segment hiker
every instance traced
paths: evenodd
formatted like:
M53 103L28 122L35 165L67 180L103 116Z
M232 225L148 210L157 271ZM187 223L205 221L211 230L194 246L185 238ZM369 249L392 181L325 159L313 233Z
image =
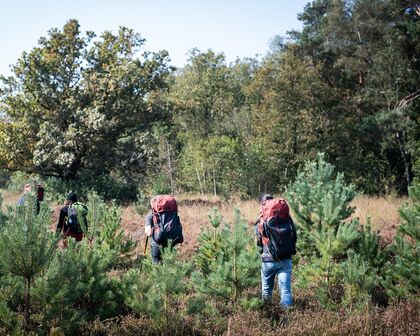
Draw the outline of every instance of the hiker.
M262 297L265 302L270 301L274 289L276 274L281 298L281 306L288 307L292 305L291 277L292 277L292 255L296 254L296 241L297 239L295 226L289 212L289 208L285 200L281 199L274 199L272 195L266 194L261 198L259 216L256 225L257 245L261 254L262 265L261 267Z
M63 234L63 238L64 248L67 244L66 238L70 237L74 238L78 242L82 240L84 235L84 232L87 231L87 207L82 203L78 202L77 194L70 192L66 197L65 206L61 208L60 212L59 219L56 229L56 234Z
M28 183L24 185L23 191L21 197L18 199L17 204L18 205L24 205L25 201L25 196L31 192L32 190L32 185Z
M43 200L44 194L44 189L42 185L40 184L36 184L35 187L36 192L35 207L36 205L35 212L37 214L39 214L40 210L40 204ZM22 196L19 198L16 204L20 206L24 205L28 194L32 193L32 185L28 183L24 185Z
M148 237L151 237L151 255L153 264L158 264L162 262L162 252L168 245L169 240L171 249L176 245L183 242L182 226L177 211L177 205L175 199L168 195L160 195L152 198L150 202L151 210L145 217L145 223L146 245Z

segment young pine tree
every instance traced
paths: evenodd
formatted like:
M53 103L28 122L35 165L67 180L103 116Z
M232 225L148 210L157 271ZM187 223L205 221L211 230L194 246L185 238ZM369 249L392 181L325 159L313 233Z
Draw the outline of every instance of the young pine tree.
M195 289L199 292L210 297L220 299L226 303L235 305L241 299L241 295L245 290L254 286L259 282L258 272L260 268L260 262L251 233L249 231L245 221L238 210L235 210L234 222L230 225L226 224L224 228L219 231L218 227L213 226L215 231L211 234L207 233L199 238L203 248L199 247L198 254L203 257L198 257L199 267L202 260L206 260L205 267L193 273L192 280ZM208 246L212 246L211 255L208 255ZM211 220L219 217L215 213L210 219ZM219 239L218 243L213 242L214 239ZM220 218L215 222L221 222Z
M25 196L25 203L16 207L9 215L0 232L0 263L1 273L11 275L22 279L24 283L23 315L25 332L29 332L31 328L32 303L31 298L32 286L37 276L47 267L49 263L54 257L57 244L57 240L50 229L51 211L43 204L41 205L39 214L37 214L36 196L32 194Z
M124 231L120 228L121 221L122 209L113 202L108 206L96 193L90 193L88 200L88 209L87 220L89 228L88 229L88 234L89 238L93 239L93 244L100 245L102 249L108 249L114 253L114 263L112 267L117 268L125 266L131 263L136 245L135 241L126 237Z
M399 211L404 222L398 228L397 234L394 242L392 246L392 250L395 254L395 260L386 264L386 276L384 282L384 286L391 298L402 299L418 298L420 290L420 247L419 243L420 235L420 184L417 180L409 190L411 205L405 205Z
M223 219L222 215L217 210L217 208L213 208L212 211L208 215L209 222L211 225L211 227L206 228L200 235L197 240L199 244L198 252L195 258L195 262L205 276L210 273L210 265L220 252L223 231L219 229Z
M126 302L131 309L138 314L143 314L149 317L153 323L152 328L158 334L174 334L176 330L182 329L182 319L183 309L179 299L187 292L191 264L177 259L176 250L168 248L163 251L164 263L156 265L152 263L150 259L146 259L139 269L130 269L123 279L129 290Z
M354 187L345 185L343 174L334 175L334 166L325 162L323 154L319 154L317 161L308 163L303 170L299 172L295 181L289 188L287 194L287 200L294 213L299 233L298 249L300 257L306 261L305 265L296 273L300 283L307 284L314 284L320 296L327 301L333 296L333 288L340 284L339 261L347 258L347 251L360 237L358 230L358 220L347 220L354 210L349 204L355 195Z

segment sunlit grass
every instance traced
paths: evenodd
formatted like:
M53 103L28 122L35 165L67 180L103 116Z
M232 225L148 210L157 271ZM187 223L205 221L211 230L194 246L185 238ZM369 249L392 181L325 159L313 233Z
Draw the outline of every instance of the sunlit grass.
M211 195L196 195L180 194L175 197L179 205L179 214L183 227L185 240L184 244L179 248L182 254L192 254L197 246L197 237L203 229L208 226L208 215L213 208L217 208L223 216L224 220L228 222L232 222L235 208L239 209L250 227L254 224L258 214L258 209L259 205L257 200L240 200L225 202L218 197ZM395 229L401 221L398 210L408 199L404 198L388 197L389 198L380 197L375 197L359 196L350 204L356 208L353 217L358 217L362 223L366 223L368 216L374 229L380 231L382 236L387 240L393 236ZM136 213L133 206L128 206L123 209L121 226L132 239L136 240L139 244L137 252L142 253L145 240L143 214ZM21 194L7 191L8 190L0 190L3 197L3 210L9 205L15 205ZM57 203L52 221L52 228L56 223L59 209L62 205Z

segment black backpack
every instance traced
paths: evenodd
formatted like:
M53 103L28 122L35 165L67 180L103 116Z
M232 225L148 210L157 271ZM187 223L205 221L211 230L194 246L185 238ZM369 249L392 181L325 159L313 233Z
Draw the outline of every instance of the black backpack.
M69 227L70 231L77 233L84 232L87 230L86 218L87 212L87 207L83 203L77 202L68 206L67 221L67 226Z
M172 240L172 247L176 244L181 243L184 241L182 232L182 228L180 220L178 215L176 202L174 198L168 195L162 195L153 199L152 205L154 226L153 235L154 240L159 244L166 244L168 240Z
M297 242L296 232L293 221L290 217L288 219L284 219L276 217L271 217L263 222L263 235L267 237L268 241L267 245L270 252L274 259L279 260L289 258L296 253L296 240Z

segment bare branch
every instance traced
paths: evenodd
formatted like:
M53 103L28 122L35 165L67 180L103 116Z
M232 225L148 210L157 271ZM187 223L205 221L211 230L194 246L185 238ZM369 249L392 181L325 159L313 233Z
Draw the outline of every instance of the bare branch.
M410 106L413 101L419 97L420 97L420 90L418 90L413 93L405 97L400 101L396 105L394 109L396 112L401 114L403 111L404 110Z

